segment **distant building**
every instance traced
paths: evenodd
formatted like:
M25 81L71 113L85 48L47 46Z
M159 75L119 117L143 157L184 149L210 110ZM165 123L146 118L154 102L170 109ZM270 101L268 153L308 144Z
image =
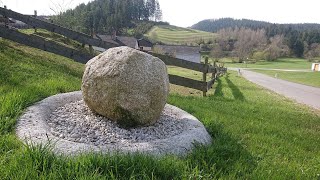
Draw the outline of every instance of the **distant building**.
M5 25L3 24L8 23L11 24L15 22L9 18L6 18L1 15L0 16L0 24Z
M6 18L1 15L0 16L0 25L5 25L5 23L8 23L9 27L12 28L16 28L20 29L25 28L30 28L30 26L25 23L21 21L16 20L11 18Z
M99 39L103 41L107 41L114 40L115 37L118 41L119 41L123 43L124 45L132 48L136 48L137 39L133 37L122 36L118 36L114 37L110 35L95 35L95 37L93 38ZM104 52L106 49L98 47L92 47L97 51Z
M138 39L136 44L135 49L138 49L142 51L146 51L148 52L152 51L153 45L153 43L147 40L142 38L143 39Z
M199 46L185 46L167 45L155 45L154 48L153 47L155 53L158 53L167 55L172 56L176 58L185 60L193 62L200 63L201 59L200 48Z
M320 63L313 63L312 66L312 71L320 71Z

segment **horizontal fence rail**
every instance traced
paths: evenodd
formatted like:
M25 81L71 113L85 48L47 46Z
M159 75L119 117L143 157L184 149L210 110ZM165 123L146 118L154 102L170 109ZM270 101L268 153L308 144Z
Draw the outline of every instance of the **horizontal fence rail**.
M19 31L9 29L3 26L0 26L0 37L14 41L18 43L22 44L39 49L56 54L69 58L81 63L85 63L89 60L94 57L93 55L86 53L64 46L52 41L47 41L41 37L28 35L23 33L17 32Z
M194 89L202 91L206 91L207 89L207 83L205 82L200 81L191 79L178 76L169 74L169 79L170 83L177 85L178 85Z
M80 32L75 31L49 22L44 21L28 15L25 15L0 7L0 14L1 14L6 17L9 17L14 19L19 20L29 25L40 28L63 35L69 38L84 44L87 44L107 49L109 48L116 47L121 45L123 45L118 42L114 41L104 41L97 39L95 39L88 35Z
M209 66L209 65L202 64L189 61L165 55L153 53L150 53L150 54L159 58L167 65L171 65L180 67L196 71L201 72L208 72Z

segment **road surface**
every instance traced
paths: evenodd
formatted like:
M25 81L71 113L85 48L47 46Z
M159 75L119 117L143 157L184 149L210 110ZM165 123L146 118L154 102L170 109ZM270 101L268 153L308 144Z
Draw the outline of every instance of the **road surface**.
M287 81L279 79L273 78L269 76L254 72L241 69L241 73L243 77L252 82L259 85L271 90L279 94L283 95L287 97L295 100L300 103L305 104L314 108L319 109L320 109L320 88L313 87L300 84ZM233 69L231 70L235 70L237 69Z

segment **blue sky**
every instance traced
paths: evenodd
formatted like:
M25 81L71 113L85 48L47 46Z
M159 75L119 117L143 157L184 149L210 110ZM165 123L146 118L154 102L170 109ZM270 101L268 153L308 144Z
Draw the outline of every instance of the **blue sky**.
M320 0L290 0L292 1L277 0L219 0L159 0L164 15L162 20L167 21L171 24L183 27L188 27L201 20L206 19L215 19L223 17L230 17L238 19L246 18L248 19L261 20L276 23L320 23L320 15L319 10ZM71 8L83 2L87 3L91 0L13 0L0 0L0 6L7 4L8 8L24 14L32 14L35 9L37 10L39 15L48 14L53 14L49 7L54 7L54 4L63 4L63 3L72 1L72 4L66 3L63 8Z

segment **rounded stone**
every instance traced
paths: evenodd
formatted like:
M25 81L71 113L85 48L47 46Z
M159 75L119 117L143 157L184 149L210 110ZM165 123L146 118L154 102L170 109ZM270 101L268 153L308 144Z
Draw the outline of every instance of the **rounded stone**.
M85 102L91 110L101 115L109 118L115 121L119 124L125 127L131 127L139 125L149 125L153 124L158 120L166 102L169 91L169 81L166 66L160 59L143 52L127 47L118 47L110 49L90 60L86 65L82 81L82 87L83 97Z

